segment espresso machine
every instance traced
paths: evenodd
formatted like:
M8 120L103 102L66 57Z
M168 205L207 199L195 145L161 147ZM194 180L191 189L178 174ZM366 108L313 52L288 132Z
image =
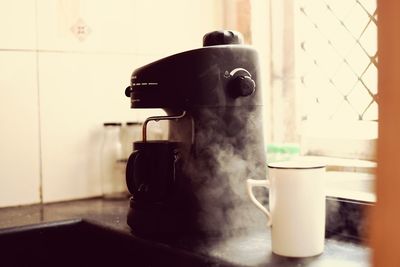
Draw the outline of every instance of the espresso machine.
M249 201L246 192L246 179L266 179L266 164L262 126L262 101L259 64L256 50L250 46L244 45L242 34L232 31L214 31L203 36L203 47L176 54L151 63L137 69L132 73L130 85L126 88L125 93L131 100L131 109L152 108L163 108L167 115L148 118L143 125L143 141L133 142L133 151L128 160L126 171L126 181L131 197L127 221L134 234L145 236L192 235L220 236L255 227L259 224L265 227L265 220ZM147 125L149 121L169 120L168 140L147 140Z

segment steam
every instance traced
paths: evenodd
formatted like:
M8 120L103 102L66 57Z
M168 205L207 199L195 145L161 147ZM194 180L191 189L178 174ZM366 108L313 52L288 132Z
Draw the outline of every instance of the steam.
M229 236L256 227L266 227L266 217L256 209L250 201L246 191L246 179L265 179L266 160L265 162L261 116L261 107L228 107L226 108L206 108L201 110L199 114L194 114L197 118L199 127L197 127L194 159L190 161L186 171L192 182L192 186L196 196L199 207L197 217L200 230L207 233L215 233L219 235Z
M365 210L367 205L363 204L345 201L336 199L328 198L327 200L326 221L327 237L332 237L351 238L361 240L365 240L366 238L367 220L365 220Z

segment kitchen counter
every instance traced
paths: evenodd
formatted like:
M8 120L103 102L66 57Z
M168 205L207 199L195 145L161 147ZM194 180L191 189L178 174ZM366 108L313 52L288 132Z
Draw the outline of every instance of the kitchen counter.
M90 199L38 205L4 208L0 209L0 232L31 225L69 220L82 221L97 225L103 228L129 238L134 242L138 242L144 246L154 246L173 251L174 255L182 254L204 259L205 265L214 266L265 266L288 267L294 266L299 267L305 266L316 267L334 266L347 267L358 267L370 266L369 261L371 252L368 247L352 242L330 238L326 240L324 253L319 256L302 259L281 257L271 253L270 230L252 232L245 236L240 236L223 240L216 239L205 243L198 240L191 239L168 241L157 241L145 240L131 234L130 229L126 222L126 217L129 205L128 200L105 200L100 198Z

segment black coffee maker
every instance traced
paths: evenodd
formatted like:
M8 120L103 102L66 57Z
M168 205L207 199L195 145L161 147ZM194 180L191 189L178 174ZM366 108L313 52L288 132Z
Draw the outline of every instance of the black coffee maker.
M250 46L243 45L243 39L240 33L231 31L215 31L205 35L203 39L203 47L170 56L136 69L131 76L131 83L124 93L131 98L131 108L163 108L168 115L147 118L143 126L143 141L133 142L133 151L127 163L126 178L127 185L131 195L128 223L135 234L151 236L189 234L212 235L228 235L238 231L265 224L265 219L254 208L248 199L246 192L246 179L265 179L266 165L262 127L262 100L259 68L257 52ZM146 131L147 123L152 120L169 120L169 140L147 140Z

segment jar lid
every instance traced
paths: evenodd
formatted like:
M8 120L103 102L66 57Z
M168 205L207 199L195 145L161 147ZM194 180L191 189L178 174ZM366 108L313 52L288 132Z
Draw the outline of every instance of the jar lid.
M122 126L122 123L116 122L106 122L102 124L104 125L102 126L107 126L105 127L110 126Z
M143 123L141 122L136 121L134 122L126 122L126 124L127 126L140 125Z

